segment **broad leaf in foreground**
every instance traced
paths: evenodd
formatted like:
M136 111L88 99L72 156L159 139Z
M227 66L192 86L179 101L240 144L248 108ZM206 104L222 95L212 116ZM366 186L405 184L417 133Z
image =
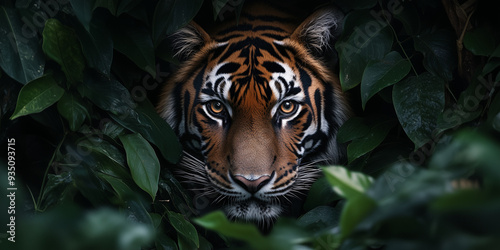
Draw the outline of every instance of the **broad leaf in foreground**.
M139 134L132 134L120 136L120 140L121 140L125 149L127 157L127 162L130 168L133 179L138 186L149 194L150 194L154 201L158 187L160 170L160 165L154 150L148 142Z

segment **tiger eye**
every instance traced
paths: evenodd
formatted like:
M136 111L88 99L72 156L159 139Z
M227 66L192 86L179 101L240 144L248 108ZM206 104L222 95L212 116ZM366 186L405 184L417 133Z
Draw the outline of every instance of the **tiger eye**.
M281 111L286 114L288 114L292 113L295 109L295 103L291 101L287 101L283 102L280 106Z
M214 101L210 102L210 108L213 113L218 114L219 114L223 112L224 108L223 104L219 101Z

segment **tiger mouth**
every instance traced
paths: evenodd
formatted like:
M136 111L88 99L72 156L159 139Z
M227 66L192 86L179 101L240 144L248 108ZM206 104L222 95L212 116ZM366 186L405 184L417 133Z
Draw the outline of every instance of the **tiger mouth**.
M281 213L283 209L280 205L262 201L255 198L251 198L249 199L229 204L226 205L223 209L228 216L232 218L235 218L247 221L267 221L272 220L278 217Z

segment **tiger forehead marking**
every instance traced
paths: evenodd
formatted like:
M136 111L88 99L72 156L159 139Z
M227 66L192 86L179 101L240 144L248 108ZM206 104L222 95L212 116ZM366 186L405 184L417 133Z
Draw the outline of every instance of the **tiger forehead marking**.
M226 25L210 35L196 24L190 24L176 34L179 41L177 51L188 58L167 85L162 100L158 106L159 112L175 130L184 146L185 154L179 166L179 176L184 177L188 185L198 190L204 190L204 195L215 195L213 209L221 208L229 217L269 223L279 215L289 213L296 200L301 200L320 171L314 166L319 163L335 163L342 156L342 148L338 146L335 139L337 130L347 117L348 110L336 76L317 56L318 52L331 46L329 41L342 16L334 9L326 9L315 12L300 24L294 25L291 17L279 12L251 8L243 14L239 25ZM256 15L259 11L265 14Z

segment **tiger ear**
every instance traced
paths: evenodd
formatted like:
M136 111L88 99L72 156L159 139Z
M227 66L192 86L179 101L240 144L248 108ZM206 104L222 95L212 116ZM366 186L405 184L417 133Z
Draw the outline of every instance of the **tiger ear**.
M314 54L321 55L321 53L330 48L332 43L337 40L342 30L342 21L344 17L343 13L336 9L332 8L325 8L315 12L299 25L293 33L291 37L302 43Z
M171 35L174 56L181 60L185 60L189 58L193 53L198 51L204 45L210 41L210 36L197 24L192 22L187 25Z

